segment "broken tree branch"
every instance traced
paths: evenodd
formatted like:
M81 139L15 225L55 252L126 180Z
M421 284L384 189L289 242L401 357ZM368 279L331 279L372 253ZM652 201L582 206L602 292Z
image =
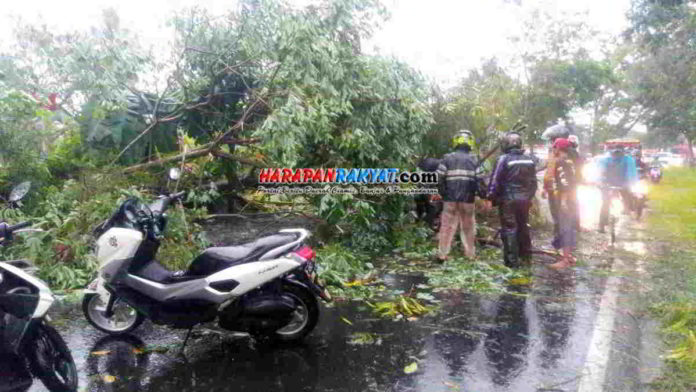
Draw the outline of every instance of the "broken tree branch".
M124 169L122 173L131 173L140 170L163 165L181 160L183 158L187 159L191 159L207 155L211 152L210 148L198 148L200 149L193 150L183 154L179 154L175 156L168 157L145 163L131 166Z
M180 113L179 115L167 117L162 119L158 119L155 117L152 123L127 145L118 155L112 162L112 165L116 163L125 153L127 151L137 142L143 137L151 131L157 124L162 123L174 121L182 116Z
M214 156L218 157L237 161L244 164L256 167L262 167L267 166L262 163L242 157L231 154L218 150L213 149L211 152Z
M256 161L243 157L227 153L216 149L211 143L203 147L188 152L165 158L128 167L123 170L125 174L153 167L162 166L170 163L177 162L183 159L188 160L204 156L208 154L212 154L217 157L234 160L247 165L255 167L262 167L266 166L264 163Z

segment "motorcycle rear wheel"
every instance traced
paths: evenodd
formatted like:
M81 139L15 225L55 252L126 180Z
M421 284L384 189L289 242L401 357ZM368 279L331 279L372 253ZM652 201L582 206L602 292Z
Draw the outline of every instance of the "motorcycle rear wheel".
M270 339L277 342L296 342L301 340L305 337L315 328L319 318L319 305L316 296L306 288L295 284L283 284L283 295L292 298L297 305L293 315L293 319L285 326L273 332L260 333L262 332L251 333L257 338L262 338Z
M27 355L32 373L40 379L50 391L76 391L78 386L78 377L76 367L70 351L65 342L58 332L51 326L42 321L37 327L32 338L26 348Z

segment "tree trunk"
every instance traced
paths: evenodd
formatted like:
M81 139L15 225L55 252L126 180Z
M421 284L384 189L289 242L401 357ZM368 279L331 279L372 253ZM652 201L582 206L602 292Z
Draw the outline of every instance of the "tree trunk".
M694 166L694 162L693 147L691 138L685 132L684 134L686 140L688 148L687 155L688 161L688 165L692 167Z
M595 155L597 147L597 142L595 138L596 128L596 119L598 114L599 106L599 101L600 100L596 101L593 109L593 113L590 125L589 135L590 137L590 154Z

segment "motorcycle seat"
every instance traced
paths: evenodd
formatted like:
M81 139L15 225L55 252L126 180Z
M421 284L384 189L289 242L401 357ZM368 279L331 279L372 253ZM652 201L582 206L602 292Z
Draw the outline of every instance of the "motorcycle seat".
M140 268L131 272L133 275L152 281L163 284L171 284L202 278L202 276L190 275L183 271L171 271L154 260L152 260L145 264Z
M259 238L254 241L235 246L217 247L212 247L207 249L192 262L186 274L194 276L206 276L232 266L256 261L267 252L273 249L290 243L298 239L296 233L280 233Z

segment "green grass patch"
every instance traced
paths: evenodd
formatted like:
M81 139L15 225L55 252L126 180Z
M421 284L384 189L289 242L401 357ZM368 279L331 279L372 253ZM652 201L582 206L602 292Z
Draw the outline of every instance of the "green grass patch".
M665 171L661 184L651 185L649 192L650 205L653 210L649 217L649 223L652 229L656 229L660 232L681 240L696 241L696 170L688 168L674 168Z
M648 218L651 234L664 243L664 247L651 262L651 309L662 321L662 333L668 350L664 355L666 366L662 376L652 385L655 391L694 391L696 383L696 246L696 176L696 171L688 168L673 168L665 171L661 184L651 186L649 193L651 212Z

